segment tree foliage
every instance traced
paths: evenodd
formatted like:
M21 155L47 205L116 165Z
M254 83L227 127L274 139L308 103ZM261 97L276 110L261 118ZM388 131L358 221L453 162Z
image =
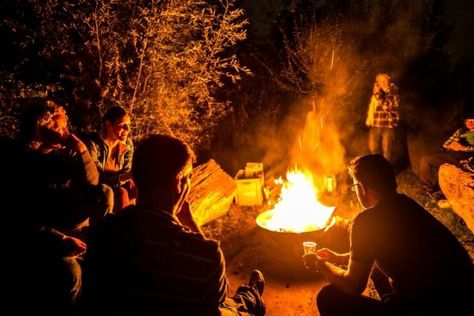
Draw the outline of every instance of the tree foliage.
M213 127L232 110L227 100L216 100L215 95L216 89L228 83L240 80L242 74L251 72L239 63L234 51L237 44L246 38L246 20L243 10L235 7L234 0L209 1L191 0L134 1L130 0L78 1L68 0L24 1L22 9L16 9L17 20L3 26L15 34L14 22L23 28L21 40L17 45L30 53L24 60L17 63L26 71L25 64L36 64L35 68L47 69L39 79L46 85L53 83L59 87L61 97L77 117L82 117L81 124L87 131L97 126L97 119L110 105L119 105L129 109L132 115L133 132L138 138L153 132L162 132L175 135L195 146L212 134ZM20 10L35 18L29 23L23 22Z

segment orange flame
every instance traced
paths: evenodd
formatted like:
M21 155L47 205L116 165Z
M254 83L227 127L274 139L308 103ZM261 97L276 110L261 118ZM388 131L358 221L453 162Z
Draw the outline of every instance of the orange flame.
M320 203L317 198L318 191L314 184L312 173L295 170L291 170L287 172L287 181L280 180L282 185L280 198L272 210L267 211L261 214L257 218L257 224L264 228L272 231L297 233L317 230L323 228L327 223L333 212L336 207L330 206L326 206Z

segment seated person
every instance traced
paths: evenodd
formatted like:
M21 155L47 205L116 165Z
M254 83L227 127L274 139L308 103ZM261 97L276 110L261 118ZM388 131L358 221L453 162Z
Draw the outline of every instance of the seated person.
M111 190L98 185L98 173L83 142L68 130L65 110L51 102L28 107L21 120L20 138L3 144L2 165L6 167L4 171L1 191L3 195L3 226L2 231L5 242L3 252L6 266L2 278L3 293L7 293L6 303L10 304L20 314L33 309L41 313L64 315L70 314L72 307L81 289L81 269L76 258L84 253L86 245L83 241L68 234L77 232L76 228L89 219L92 224L100 220L111 207L111 201L107 199L107 192L111 198Z
M114 106L107 111L102 118L103 128L101 132L91 135L87 143L91 155L100 173L100 182L108 185L113 188L114 196L114 213L120 210L126 206L134 203L135 195L135 190L133 182L131 178L131 168L133 152L133 143L129 136L130 128L130 116L122 107Z
M382 155L368 155L355 158L349 165L349 172L353 180L353 188L363 211L358 214L351 225L350 234L350 251L346 253L337 253L327 248L317 250L315 254L304 254L303 259L307 269L319 271L330 284L323 287L317 295L317 305L320 316L341 315L448 315L462 315L470 308L474 290L474 265L467 251L459 241L446 227L412 199L397 192L397 182L392 165ZM380 299L369 298L363 294L367 286L369 278L372 280Z
M440 166L444 163L449 163L459 167L461 162L474 156L474 113L470 113L464 116L464 123L465 127L458 129L443 145L444 151L423 157L420 164L419 176L425 190L430 193L439 191L437 180L437 173Z
M126 315L191 315L195 316L232 315L264 315L265 310L261 296L264 288L264 278L258 270L253 271L248 284L240 287L232 298L227 297L228 287L223 254L218 242L206 238L195 223L185 201L190 189L190 178L192 167L193 155L189 147L176 138L163 135L154 135L149 137L140 144L134 153L132 172L138 192L136 205L129 206L114 216L109 216L91 232L84 264L82 305L82 313L87 314L91 312Z
M22 192L29 198L24 200L26 210L34 212L33 216L37 221L63 232L71 231L81 226L88 219L91 226L103 218L112 209L112 192L110 188L104 185L98 185L99 174L86 146L76 135L69 132L67 115L64 109L51 101L44 105L36 105L28 109L22 118L20 154L12 166L23 185Z

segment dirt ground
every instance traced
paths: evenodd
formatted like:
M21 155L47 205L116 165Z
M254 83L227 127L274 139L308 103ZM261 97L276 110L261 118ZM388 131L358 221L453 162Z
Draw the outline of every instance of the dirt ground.
M264 297L267 309L267 315L298 315L302 316L309 315L319 315L316 309L315 300L316 294L322 286L326 283L321 275L311 273L303 268L300 258L300 256L288 249L283 249L278 247L278 243L266 236L264 232L256 229L240 241L249 245L242 249L227 261L227 271L232 294L239 285L247 282L250 272L255 268L261 270L265 276L266 282Z
M340 232L334 231L328 236L321 231L317 232L300 234L278 233L263 230L255 224L255 216L261 210L256 208L240 208L234 205L227 215L217 220L209 227L204 227L205 233L220 241L227 262L227 274L231 289L230 294L234 293L238 286L247 282L251 271L256 268L262 271L266 280L264 295L268 316L295 315L301 316L312 315L318 315L315 302L316 296L321 287L327 283L321 275L304 269L301 258L303 254L302 242L306 240L316 241L320 247L329 243L328 239L332 241L331 247L340 249L348 246Z
M312 233L296 234L278 233L266 231L256 226L255 219L264 207L239 207L233 204L227 214L202 227L205 234L209 237L220 241L227 262L227 274L232 294L239 285L247 282L249 274L254 268L262 271L266 280L264 295L268 316L296 315L300 316L313 315L319 315L315 303L316 295L322 286L328 284L320 274L305 270L302 264L301 257L303 253L302 246L302 241L308 240L317 242L319 247L327 247L342 252L347 251L349 246L346 227L336 227L325 233L321 231ZM448 209L439 209L434 202L425 196L420 196L414 193L417 182L416 178L412 172L408 171L398 175L399 191L413 198L450 229L467 249L474 261L474 236L467 228L464 222L452 211ZM343 192L336 206L335 214L349 220L353 219L357 213L358 204L352 194ZM369 289L364 293L373 297L374 292Z

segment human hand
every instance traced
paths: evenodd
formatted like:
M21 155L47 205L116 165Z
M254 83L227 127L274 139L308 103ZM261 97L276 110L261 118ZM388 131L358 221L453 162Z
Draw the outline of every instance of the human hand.
M449 144L448 148L451 150L456 151L465 151L465 147L463 145L456 141L453 141L453 142Z
M81 154L87 151L87 147L76 135L71 133L66 136L64 140L64 145L77 153Z
M200 232L202 233L192 215L189 204L187 201L183 201L183 202L178 210L177 209L176 215L181 224L187 227L192 231L196 232Z
M318 260L319 262L318 256L314 253L310 253L308 254L304 254L302 258L305 268L312 271L318 271Z
M326 248L321 248L323 249L318 249L316 252L317 257L321 260L330 262L334 262L336 257L337 257L337 254L330 250Z
M375 82L373 87L373 91L374 95L375 93L379 93L380 91L380 85L376 82Z
M62 247L64 250L64 255L67 256L72 256L74 257L79 256L85 253L87 248L87 247L86 243L79 239L71 236L65 235L64 236L62 240Z

